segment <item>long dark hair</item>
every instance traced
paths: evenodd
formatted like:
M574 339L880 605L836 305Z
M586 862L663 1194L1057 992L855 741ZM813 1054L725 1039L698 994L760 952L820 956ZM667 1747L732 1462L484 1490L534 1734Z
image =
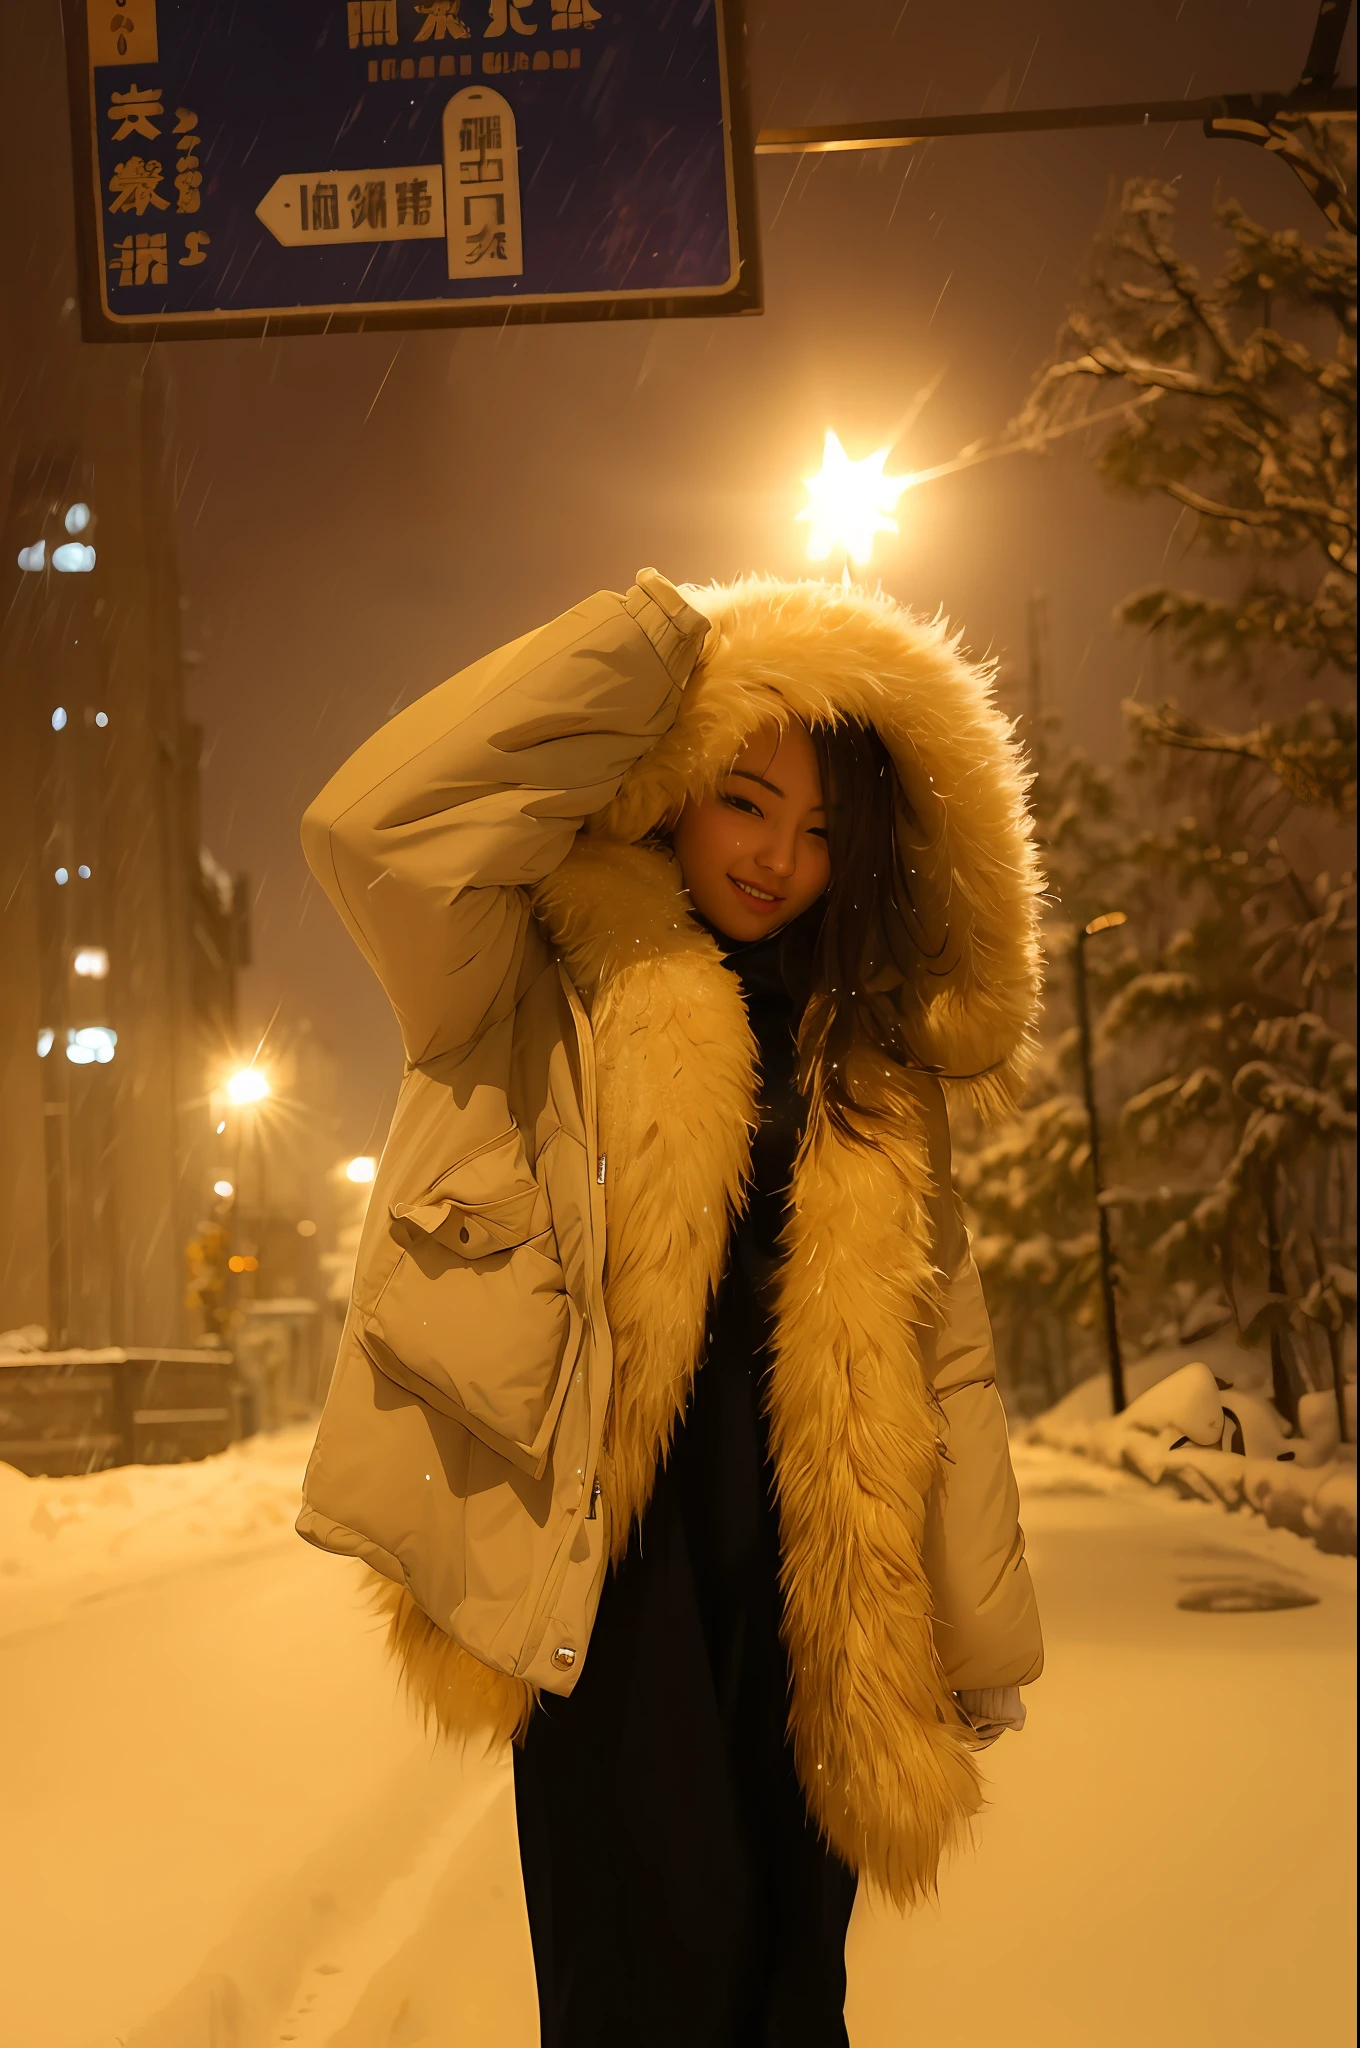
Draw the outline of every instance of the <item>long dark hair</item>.
M806 1094L821 1101L830 1122L845 1136L873 1142L877 1118L870 1106L854 1099L847 1072L852 1045L867 1042L897 1065L928 1073L936 1070L912 1050L903 1009L909 1005L921 966L943 952L945 937L925 930L914 901L902 836L911 823L908 803L886 746L873 727L849 720L809 728L819 765L828 824L831 876L813 949L810 992L799 1034L800 1082Z

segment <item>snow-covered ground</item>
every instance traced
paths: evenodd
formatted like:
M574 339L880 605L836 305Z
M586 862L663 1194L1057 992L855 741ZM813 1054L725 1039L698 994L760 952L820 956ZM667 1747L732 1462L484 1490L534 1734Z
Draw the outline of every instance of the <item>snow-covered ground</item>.
M0 1890L5 2048L530 2048L537 2033L507 1770L433 1751L399 1704L354 1568L308 1549L290 1531L306 1435L289 1431L202 1465L63 1481L25 1480L0 1467L0 1736L6 1761ZM972 1850L945 1872L939 1907L904 1920L861 1903L851 1930L849 2016L853 2048L1207 2048L1352 2042L1355 1565L1251 1517L1148 1488L1140 1479L1045 1447L1016 1450L1049 1646L1049 1671L1030 1695L1029 1728L988 1753L991 1800ZM1254 1591L1311 1603L1249 1611Z

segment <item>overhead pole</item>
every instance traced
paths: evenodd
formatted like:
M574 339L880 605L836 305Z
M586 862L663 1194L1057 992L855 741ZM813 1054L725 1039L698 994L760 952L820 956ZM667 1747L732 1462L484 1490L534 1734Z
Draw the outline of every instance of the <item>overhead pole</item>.
M1296 125L1307 118L1356 119L1357 90L1335 85L1341 47L1354 0L1322 0L1300 80L1290 93L1225 94L1206 98L929 117L760 130L755 143L755 155L825 153L913 146L940 138L1201 122L1206 138L1243 140L1281 155L1334 228L1355 230L1354 205L1340 176L1300 142Z
M839 124L766 128L759 131L755 145L756 155L829 153L913 146L931 140L962 136L1052 132L1113 127L1145 127L1198 121L1212 134L1242 134L1239 123L1268 131L1274 121L1308 117L1354 118L1357 110L1357 89L1330 87L1289 93L1229 94L1191 100L1147 101L1080 107L881 120Z

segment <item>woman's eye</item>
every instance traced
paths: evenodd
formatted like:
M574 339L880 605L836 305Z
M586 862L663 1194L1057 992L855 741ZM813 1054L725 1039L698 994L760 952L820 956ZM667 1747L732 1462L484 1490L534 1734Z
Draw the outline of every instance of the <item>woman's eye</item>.
M829 839L828 829L825 827L815 827L813 828L808 828L811 836L815 836L821 839L825 842Z
M720 800L724 805L743 814L759 818L762 814L756 804L749 799L732 792L721 792Z

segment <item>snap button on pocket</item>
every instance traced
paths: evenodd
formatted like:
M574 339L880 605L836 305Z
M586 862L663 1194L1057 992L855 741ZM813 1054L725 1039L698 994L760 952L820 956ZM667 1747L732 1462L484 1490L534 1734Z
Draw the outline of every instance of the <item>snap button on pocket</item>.
M560 1645L552 1651L550 1660L554 1667L560 1670L568 1670L574 1665L576 1652L572 1647L565 1645Z

